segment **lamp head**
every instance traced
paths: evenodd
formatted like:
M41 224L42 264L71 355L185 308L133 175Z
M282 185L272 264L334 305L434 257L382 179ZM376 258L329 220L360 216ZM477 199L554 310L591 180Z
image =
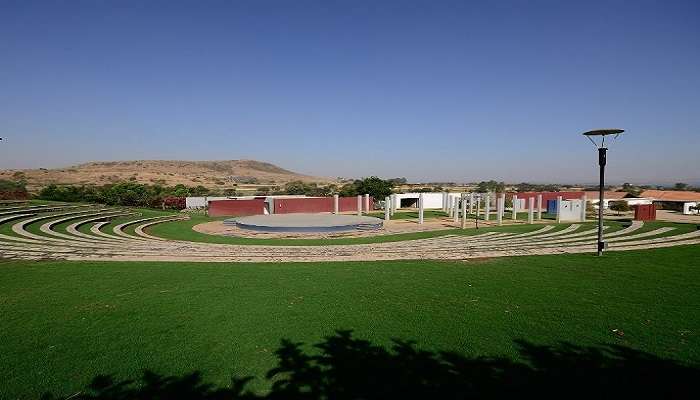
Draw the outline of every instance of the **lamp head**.
M612 139L615 139L624 132L624 129L610 128L608 129L598 129L585 132L582 134L585 136L598 148L604 148L606 136L614 135Z

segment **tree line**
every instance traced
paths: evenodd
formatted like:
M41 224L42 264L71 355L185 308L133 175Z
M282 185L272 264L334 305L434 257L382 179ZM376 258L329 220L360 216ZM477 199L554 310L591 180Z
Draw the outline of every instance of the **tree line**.
M119 206L158 208L172 208L179 209L184 208L184 198L190 196L236 196L241 194L234 189L214 190L201 186L191 187L181 184L170 186L141 184L136 182L120 182L120 183L101 185L61 185L51 184L41 189L35 198L43 200L67 202L79 202L96 203ZM335 184L323 185L300 181L289 182L282 187L264 188L259 188L255 195L286 195L331 196L337 194L344 197L369 194L376 199L382 199L392 193L393 185L391 181L372 176L352 181L340 186Z
M192 187L181 184L170 186L155 184L143 184L131 181L101 185L60 185L52 184L43 188L34 198L45 200L68 202L85 202L111 205L159 208L184 208L184 198L188 196L239 196L244 194L234 188L222 189L210 189L201 185ZM393 193L396 187L406 183L405 178L381 179L376 175L339 184L321 184L313 182L295 181L289 182L282 186L261 187L253 194L258 196L277 195L301 195L322 197L336 195L347 197L369 194L378 201ZM32 197L27 190L25 180L0 180L0 199L28 199ZM540 191L560 191L559 185L543 185L521 183L514 186L517 192ZM478 192L504 192L507 185L503 182L491 180L478 182L477 187ZM636 196L649 186L637 186L626 183L619 189ZM413 191L438 192L443 191L443 187L427 187ZM680 183L673 185L673 190L694 190L688 185Z

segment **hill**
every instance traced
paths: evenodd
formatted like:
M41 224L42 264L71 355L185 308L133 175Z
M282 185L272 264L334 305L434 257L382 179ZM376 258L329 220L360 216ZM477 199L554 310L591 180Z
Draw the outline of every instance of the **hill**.
M64 168L50 169L0 170L0 179L26 179L29 190L34 190L52 183L59 184L91 184L100 185L124 181L132 181L148 184L202 186L220 189L243 185L282 185L287 182L298 180L309 182L330 182L332 179L303 175L290 171L269 163L251 160L197 161L160 160L139 160L135 161L92 162Z

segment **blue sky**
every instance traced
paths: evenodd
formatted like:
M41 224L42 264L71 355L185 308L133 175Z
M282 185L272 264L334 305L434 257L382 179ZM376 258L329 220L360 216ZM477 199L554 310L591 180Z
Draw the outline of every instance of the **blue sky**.
M267 161L304 173L329 176L404 176L414 180L477 180L593 182L597 177L594 147L579 134L587 129L621 126L629 133L610 149L608 177L615 182L700 181L700 1L504 1L482 2L458 1L26 1L0 0L0 137L0 168L55 167L96 160L164 159L254 159Z

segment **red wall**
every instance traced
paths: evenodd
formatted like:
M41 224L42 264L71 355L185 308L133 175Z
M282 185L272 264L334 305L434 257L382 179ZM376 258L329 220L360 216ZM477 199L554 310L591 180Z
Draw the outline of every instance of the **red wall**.
M264 199L253 199L249 200L217 200L209 202L209 207L208 214L213 217L226 216L236 216L259 215L264 214L265 204Z
M309 213L334 212L334 199L331 197L325 197L323 198L278 198L274 199L275 214L298 213ZM339 212L357 211L357 197L339 197ZM374 198L370 197L370 208L372 208ZM362 199L362 207L364 207L364 196Z
M333 212L333 198L276 198L274 200L275 214L296 213L310 213Z
M647 221L652 221L656 220L656 207L652 203L648 205L637 205L633 206L635 213L634 220Z
M357 197L343 197L339 198L339 212L342 212L357 211ZM362 206L364 207L364 197L363 200Z

